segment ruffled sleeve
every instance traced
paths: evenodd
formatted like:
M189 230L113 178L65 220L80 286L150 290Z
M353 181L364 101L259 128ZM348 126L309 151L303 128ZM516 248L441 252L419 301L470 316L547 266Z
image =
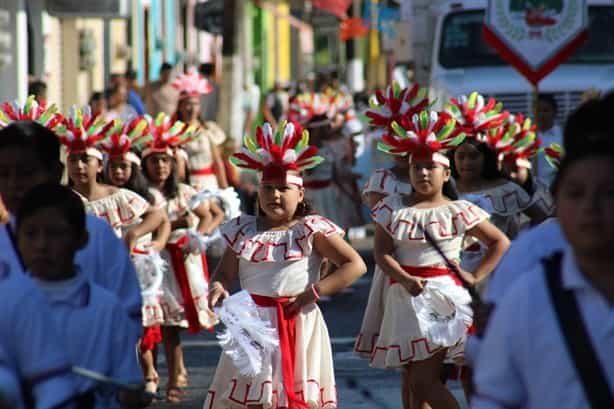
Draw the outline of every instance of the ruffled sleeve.
M489 213L475 204L465 200L456 200L449 206L452 211L452 219L456 228L459 233L464 233L484 221L489 219L490 217Z
M369 193L376 193L387 194L391 193L386 190L386 185L387 179L390 179L392 177L391 172L387 169L377 169L373 173L364 187L361 194L365 195Z
M268 262L286 262L310 256L313 249L313 239L318 232L328 237L335 234L344 235L343 229L324 217L315 215L306 217L300 222L285 231L257 231L256 216L242 215L225 223L220 229L222 237L230 249L240 258L253 263Z
M392 195L386 197L379 202L375 205L371 212L372 217L376 224L380 225L382 227L391 235L393 235L391 228L392 221L393 217L395 211L402 207L402 198L398 195Z
M86 210L90 213L95 215L108 221L112 228L116 229L134 224L141 221L141 216L148 211L150 204L142 197L134 192L127 189L120 189L115 193L101 199L85 203Z
M520 186L513 182L506 183L484 192L484 197L490 201L492 210L492 213L502 216L508 216L515 215L522 212L532 205L532 200L528 193Z
M226 135L222 129L216 123L208 120L205 124L207 126L203 130L207 133L213 145L216 146L221 145L226 139Z
M330 220L325 217L317 215L310 216L306 216L303 220L304 232L313 242L313 238L316 233L320 233L327 237L337 234L344 236L345 233L343 229L342 229Z
M220 232L223 239L227 245L235 254L239 255L245 247L244 241L256 233L256 217L251 215L242 215L228 221L220 226Z

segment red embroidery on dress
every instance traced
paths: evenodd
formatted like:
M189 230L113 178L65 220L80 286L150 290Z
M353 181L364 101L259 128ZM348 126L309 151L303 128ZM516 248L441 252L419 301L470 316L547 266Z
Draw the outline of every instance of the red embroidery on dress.
M399 362L402 363L410 361L415 358L416 354L416 345L419 343L423 343L426 351L429 354L434 354L443 348L441 347L436 347L433 349L431 349L428 342L426 338L418 338L420 339L415 339L410 342L412 352L410 356L403 358L401 355L401 345L390 345L386 347L382 347L376 346L374 350L371 358L371 362L373 362L376 356L379 351L383 351L387 353L387 351L392 349L396 349L398 353Z
M262 403L265 385L273 385L272 381L268 380L264 381L260 384L260 389L259 396L255 399L248 399L249 391L252 385L251 383L246 384L246 389L243 400L234 396L236 390L238 385L238 379L234 378L231 381L232 385L228 400L243 405ZM314 379L307 379L306 383L311 383L316 385L320 392L320 399L319 406L323 406L337 403L337 391L336 386L333 386L335 399L324 401L324 396L325 388L322 388L319 382ZM279 406L279 391L276 389L272 389L271 393L275 398L271 401L275 404L274 409L288 409L288 406ZM295 392L304 399L305 390L300 390ZM209 390L207 393L214 397L217 392L213 390ZM208 406L212 409L212 403ZM213 397L211 401L213 403Z
M320 216L313 216L304 219L303 224L307 233L293 238L293 243L289 243L287 240L279 243L268 241L260 234L253 238L244 239L246 230L253 225L248 222L242 225L237 218L236 224L240 227L231 239L225 232L223 236L229 245L236 254L243 254L247 252L251 253L249 261L256 263L261 262L269 262L278 260L276 249L279 248L283 249L283 261L296 260L306 257L308 252L308 242L315 233L320 232L326 235L334 234L338 231L337 227L327 219ZM326 225L326 231L312 227L318 224L322 224ZM286 237L290 236L289 232Z
M451 217L452 231L447 231L441 221L437 220L427 223L427 226L434 225L439 225L438 233L438 237L442 239L459 236L459 231L457 224L460 220L467 228L471 228L481 220L479 213L474 205L469 204L465 209L461 209ZM409 226L407 236L400 238L415 241L421 241L425 240L424 235L419 229L415 228L416 223L412 220L400 219L395 222L392 221L392 215L395 210L386 203L382 203L379 207L374 209L372 213L375 219L377 220L379 213L383 211L387 211L391 214L384 220L388 219L390 221L384 227L393 236L395 236L401 225L405 224Z
M371 347L368 349L362 350L364 349L360 349L361 347L363 337L364 333L359 333L356 342L355 341L354 351L360 353L367 353L372 354L376 343L380 333L374 334L371 337L371 344L370 342Z
M494 199L498 197L493 194L484 194L484 197L490 201L493 208L495 212L500 213L510 213L513 209L518 208L518 212L521 212L529 206L531 202L523 202L520 197L520 194L518 190L514 190L500 195L503 208L497 208L498 201ZM513 199L510 201L506 200L510 198ZM511 204L508 209L508 202ZM515 202L516 206L511 205Z

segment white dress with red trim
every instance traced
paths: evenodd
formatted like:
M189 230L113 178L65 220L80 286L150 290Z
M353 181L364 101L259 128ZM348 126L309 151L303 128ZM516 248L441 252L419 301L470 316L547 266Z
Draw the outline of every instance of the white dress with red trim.
M466 232L489 217L487 213L480 208L464 200L453 201L448 204L432 208L422 208L408 207L401 195L393 195L382 200L372 211L375 222L382 227L393 239L395 250L395 258L410 275L423 277L435 286L452 286L455 290L466 293L457 277L445 266L445 262L437 251L425 238L424 229L435 240L449 260L459 260L463 239ZM444 347L428 340L417 314L411 295L402 285L392 280L387 294L383 318L379 331L379 335L371 356L371 365L380 368L400 367L412 362L428 359ZM456 359L461 357L466 333L472 323L470 319L463 322L466 328L463 335L452 346L448 347L448 359ZM452 294L445 294L451 297L455 299ZM466 294L468 301L470 296Z
M324 146L318 149L318 155L324 157L324 161L316 167L305 172L303 176L305 192L305 196L313 205L316 212L338 224L340 219L339 213L342 209L339 204L337 196L339 192L335 184L334 177L335 157L332 150L328 146Z
M375 268L368 299L363 318L362 325L354 346L354 351L360 356L366 358L370 358L378 338L380 328L383 317L386 300L387 292L390 286L388 278L376 264ZM375 171L363 189L362 194L365 195L372 192L387 195L393 195L397 194L404 195L411 193L412 189L410 184L402 182L398 179L390 169L382 168Z
M190 175L190 185L198 191L206 189L214 189L218 188L218 182L215 169L213 163L213 158L212 151L214 146L218 146L224 142L225 136L223 132L215 124L211 125L211 122L207 122L205 128L200 128L195 135L192 140L185 145L185 149L188 155L188 160Z
M128 189L119 188L115 193L103 198L91 201L77 192L83 201L87 212L107 221L113 229L118 237L122 238L127 231L142 222L142 216L149 210L150 205L143 197ZM145 276L149 276L150 272L141 268L147 263L141 263L139 259L143 258L151 252L146 246L152 242L152 234L148 234L138 239L131 256L136 268L140 286L142 291L146 289L148 280ZM162 321L163 317L159 294L143 296L142 314L143 326L148 327L159 325Z
M487 210L491 215L490 221L505 234L508 238L512 239L516 237L520 229L520 223L522 212L533 204L533 200L523 188L514 182L509 181L499 185L478 191L462 193L461 198L480 206ZM465 247L461 255L461 266L465 271L473 272L483 257L486 251L486 247L473 238L465 243ZM482 283L479 287L481 288L486 283Z
M322 257L313 250L313 242L316 232L326 235L343 234L342 230L328 219L315 215L306 217L285 231L258 231L255 216L243 215L226 223L221 229L224 239L239 260L239 278L242 289L248 291L255 299L260 317L269 322L279 333L284 326L279 324L276 307L263 306L255 297L274 299L297 295L319 280ZM337 402L331 345L327 328L320 310L316 304L304 308L295 318L295 344L289 347L288 353L294 353L293 376L293 387L295 395L307 403L309 408L337 408ZM255 377L242 376L228 356L222 355L204 405L204 409L243 409L248 405L262 405L267 409L279 409L288 408L288 401L284 384L283 361L289 357L283 353L284 347L279 347L263 365L263 370Z
M212 313L208 308L207 299L209 273L205 254L187 251L186 247L188 243L187 229L177 229L172 231L165 250L161 252L161 256L172 268L165 274L162 284L162 292L161 303L164 314L164 321L162 325L188 328L193 334L204 328L211 328L215 323ZM198 193L190 186L179 183L177 196L167 200L158 190L152 189L157 207L165 209L171 222L175 221L187 212L191 226L196 226L197 218L189 209L189 200Z
M385 168L381 168L375 170L362 190L363 197L370 193L378 193L387 195L398 194L410 194L412 190L411 184L400 181L391 169Z

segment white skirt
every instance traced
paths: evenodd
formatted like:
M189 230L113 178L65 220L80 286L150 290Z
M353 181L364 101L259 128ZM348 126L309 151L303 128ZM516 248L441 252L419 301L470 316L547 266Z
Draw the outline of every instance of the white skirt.
M371 366L379 368L394 368L404 366L411 362L426 360L442 350L447 349L447 361L462 360L464 345L467 332L472 323L470 318L466 316L457 316L464 322L464 331L452 345L443 345L430 342L420 322L410 294L401 284L395 283L389 287L386 302L383 320L380 328L378 340L371 356ZM427 283L436 281L448 285L456 285L450 276L446 276L427 278ZM462 307L467 308L471 298L466 294L468 301Z
M161 325L170 326L179 326L185 328L189 327L185 312L185 301L179 284L176 277L175 270L176 266L173 265L169 252L166 250L162 250L161 255L167 262L171 268L164 276L162 284L162 293L160 301L164 314L164 319ZM211 328L215 323L215 317L208 307L207 295L208 293L208 283L205 275L203 262L200 254L191 253L184 256L184 264L192 298L197 312L200 325L204 328Z
M296 342L294 376L294 389L308 405L310 409L331 409L337 407L337 401L331 344L327 328L320 310L315 304L303 309L296 319ZM287 408L288 404L283 384L280 349L277 349L263 364L263 370L255 377L241 376L230 358L222 353L214 378L207 393L203 409L245 409L247 405L262 405L266 409L280 409ZM259 314L263 320L269 321L274 328L278 328L276 311L275 307L258 307Z
M378 339L381 325L383 320L388 291L390 287L388 276L376 265L372 281L368 299L363 318L361 328L354 346L354 351L360 356L364 358L370 359Z

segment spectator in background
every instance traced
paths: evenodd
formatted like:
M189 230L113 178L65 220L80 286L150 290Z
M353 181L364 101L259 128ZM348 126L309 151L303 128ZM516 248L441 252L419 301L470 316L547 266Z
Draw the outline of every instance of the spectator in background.
M105 93L109 111L108 114L110 118L117 118L125 122L137 116L137 111L132 106L127 103L127 90L125 85L118 85L109 89Z
M276 81L273 86L273 87L265 96L262 106L262 113L265 121L270 123L273 128L276 129L285 111L284 98L285 94L280 83Z
M558 106L553 94L541 94L538 98L538 116L537 120L538 130L538 136L541 138L542 146L548 146L553 143L562 144L562 132L560 127L555 122ZM550 186L553 181L555 173L554 169L550 166L543 155L539 155L537 161L537 177L543 182Z
M108 111L107 101L104 93L100 92L94 92L91 96L89 102L90 107L92 111L92 115L95 116L102 115L106 115Z
M207 94L201 94L200 98L201 100L201 118L203 122L210 121L217 122L219 107L219 86L215 80L215 65L212 63L204 63L200 65L199 70L200 74L208 80L212 87L212 91Z
M138 115L143 115L146 113L145 106L140 94L140 90L137 81L137 73L133 70L128 70L125 75L125 83L127 90L127 103L134 108Z
M258 86L251 81L247 81L244 85L242 97L242 108L244 116L243 127L243 134L251 134L254 130L254 123L257 119L258 113L258 109L260 98L260 90Z
M145 104L147 112L151 115L155 117L160 111L170 116L174 113L178 102L179 94L177 90L171 86L171 81L173 66L167 62L165 62L161 65L159 79L150 83L147 87L145 93Z
M36 99L39 104L44 105L47 103L47 87L46 83L40 80L35 80L29 84L28 89L28 95L35 95Z

